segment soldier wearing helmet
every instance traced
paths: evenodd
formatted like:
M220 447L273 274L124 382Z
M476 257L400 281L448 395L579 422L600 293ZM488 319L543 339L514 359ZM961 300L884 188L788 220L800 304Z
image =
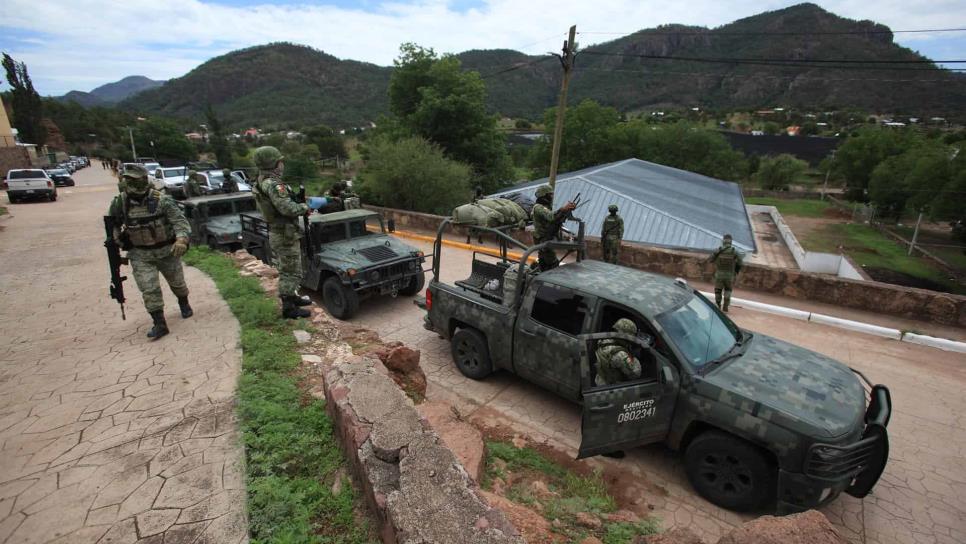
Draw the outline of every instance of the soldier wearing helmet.
M597 368L597 374L595 380L597 387L636 379L641 377L642 369L640 361L631 354L626 341L618 339L609 338L600 341L596 350ZM628 318L621 318L614 323L613 328L615 332L631 335L636 335L638 331L636 324Z
M252 191L259 209L269 226L269 240L271 248L278 261L279 281L278 290L282 303L282 317L293 319L310 316L310 312L300 306L311 305L311 299L300 296L297 291L302 279L301 254L301 239L302 233L299 227L299 218L309 212L309 206L301 202L296 202L294 192L280 179L284 169L284 157L276 147L264 146L255 150L253 156L254 161L259 170L258 176L252 187ZM326 199L317 199L324 205Z
M202 185L207 186L207 181L202 174L194 170L188 170L187 180L184 186L184 191L187 198L202 196L204 193L202 189Z
M555 212L552 209L554 192L550 185L542 185L535 190L536 202L531 212L534 226L534 243L539 244L548 242L557 238L563 222L576 207L573 202L569 202ZM553 249L545 248L538 251L538 264L541 271L549 270L559 266L559 262Z
M108 213L119 227L114 230L114 237L122 248L126 250L136 283L142 294L145 306L154 324L146 336L156 340L169 332L164 315L164 305L159 275L163 275L173 293L177 296L182 318L189 318L194 314L188 300L189 291L184 278L181 258L187 250L190 233L190 227L181 210L171 197L163 194L150 186L147 172L141 165L127 167L122 176L123 192L112 200Z
M723 311L727 313L729 308L734 282L743 265L742 256L732 244L732 238L731 234L725 234L722 241L722 245L712 253L708 260L715 265L714 281L715 297L716 305Z
M615 203L608 206L609 214L603 221L601 232L601 240L603 259L607 263L618 264L620 247L624 231L623 219L618 214L618 207Z

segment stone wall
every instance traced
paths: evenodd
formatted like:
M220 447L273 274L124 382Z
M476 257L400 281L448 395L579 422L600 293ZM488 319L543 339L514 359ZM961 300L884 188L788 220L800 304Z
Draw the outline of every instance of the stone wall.
M8 171L14 169L30 168L31 164L29 156L25 150L19 146L13 146L11 147L0 147L0 177L5 178Z
M739 276L738 288L887 314L911 319L928 321L948 325L966 326L966 296L955 295L870 281L856 280L794 270L773 268L748 264ZM644 270L694 280L711 281L713 272L704 255L629 243L625 243L621 253L622 264ZM366 206L395 220L396 227L403 230L416 230L435 233L443 217L394 209ZM598 239L587 238L588 250L592 258L600 258L600 248ZM529 244L529 236L515 236Z

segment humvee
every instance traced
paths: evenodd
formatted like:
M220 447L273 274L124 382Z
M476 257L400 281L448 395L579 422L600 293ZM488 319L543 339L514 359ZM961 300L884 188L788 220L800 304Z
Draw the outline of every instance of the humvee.
M581 227L577 242L550 242L530 247L489 228L503 244L499 259L475 253L469 278L450 284L440 281L441 240L449 219L441 224L434 248L432 277L421 305L426 311L423 326L450 341L454 364L465 377L480 380L501 368L582 405L582 432L578 459L659 441L683 453L687 476L698 493L714 504L737 511L774 510L785 514L826 504L844 491L858 498L869 493L883 472L888 456L887 426L891 412L890 392L884 385L872 385L861 373L825 356L762 334L742 329L684 281L584 258ZM622 339L642 364L641 379L602 386L595 385L596 344L606 338ZM541 273L531 272L523 263L543 247L576 252L578 260ZM637 323L638 336L615 333L611 326L622 317ZM508 258L507 246L522 250L519 260Z
M335 317L344 320L351 318L358 309L360 301L375 295L412 296L421 292L425 283L425 276L422 266L425 261L423 253L387 234L381 216L372 210L354 209L338 212L311 215L308 221L308 233L303 238L302 264L303 272L302 285L321 293L326 310ZM243 248L266 263L273 264L269 241L269 226L258 212L241 214Z
M255 200L251 193L232 193L221 195L203 196L186 199L178 202L191 226L191 243L195 245L206 244L211 248L217 250L238 250L242 245L240 213L255 211L256 207Z

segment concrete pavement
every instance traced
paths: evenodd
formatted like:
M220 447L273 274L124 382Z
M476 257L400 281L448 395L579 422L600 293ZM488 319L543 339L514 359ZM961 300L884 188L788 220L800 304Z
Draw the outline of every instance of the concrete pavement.
M861 501L844 495L822 510L849 541L865 543L966 542L966 476L960 463L966 454L966 426L960 416L966 409L962 393L966 384L966 356L766 314L736 308L731 315L742 327L780 338L833 357L865 373L874 382L888 384L893 394L894 412L890 427L891 452L889 465L873 494ZM504 372L477 383L460 375L451 361L448 343L422 328L422 312L408 298L377 298L364 303L353 322L379 332L384 340L398 340L422 351L421 365L429 379L428 398L444 398L457 404L464 415L486 425L506 425L575 454L580 434L579 408ZM712 541L746 518L713 506L696 495L688 485L680 458L659 445L631 451L624 460L596 459L592 462L627 475L634 483L628 493L638 493L654 506L654 513L664 521L664 527L687 526ZM445 246L441 273L445 282L467 277L471 258L466 251ZM429 253L430 244L406 240Z
M232 402L240 368L239 325L207 276L189 267L185 271L195 316L182 321L173 295L165 287L166 313L173 334L154 343L143 336L151 324L133 280L125 282L128 320L122 322L117 304L108 297L109 276L103 248L102 215L116 190L116 181L97 163L74 174L78 186L60 188L58 202L6 205L12 217L0 221L0 288L3 298L0 325L0 543L234 543L247 541L243 457Z

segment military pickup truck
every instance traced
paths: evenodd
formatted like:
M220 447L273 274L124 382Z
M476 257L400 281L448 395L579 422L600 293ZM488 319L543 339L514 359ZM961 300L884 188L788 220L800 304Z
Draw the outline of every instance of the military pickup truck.
M232 193L230 194L206 196L189 198L178 202L191 226L191 243L195 245L206 244L212 249L233 251L242 248L241 224L240 213L256 211L255 199L250 193Z
M684 281L584 258L582 235L577 242L550 242L529 248L495 230L488 232L503 241L500 258L474 253L470 277L451 284L440 281L441 237L448 220L441 225L434 250L433 275L421 304L427 311L423 325L451 342L452 358L461 374L479 381L501 368L582 405L582 433L578 458L623 450L658 441L683 453L687 476L698 493L713 503L732 510L794 512L822 505L844 492L860 498L869 493L884 470L888 455L887 427L891 411L890 393L884 385L871 385L863 375L830 358L765 335L742 329ZM623 340L643 366L640 379L596 387L596 344L607 337ZM519 265L543 247L576 252L578 260L539 274ZM612 331L614 323L620 318L630 318L639 328L637 337ZM506 247L518 247L522 253L520 260L509 259Z
M412 296L421 292L425 283L425 276L422 266L425 261L423 253L387 234L380 214L369 210L355 209L325 214L312 214L308 221L308 235L304 237L302 260L303 276L302 285L321 293L325 307L332 316L344 320L351 318L357 311L361 300L378 295L397 295ZM269 244L269 226L258 212L241 214L243 247L264 262L274 265Z

